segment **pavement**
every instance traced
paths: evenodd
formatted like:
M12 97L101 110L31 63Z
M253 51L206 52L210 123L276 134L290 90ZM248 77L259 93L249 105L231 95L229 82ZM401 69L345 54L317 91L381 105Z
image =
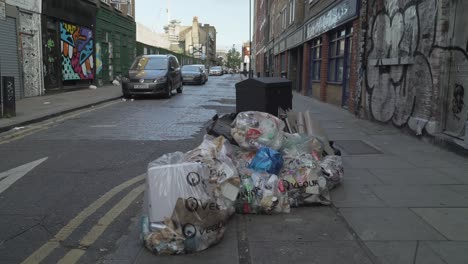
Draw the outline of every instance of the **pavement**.
M16 116L9 118L0 118L0 132L4 132L13 128L23 126L76 110L89 107L97 104L116 99L122 96L121 88L118 86L107 85L107 86L98 87L97 89L87 89L62 93L52 95L27 98L20 100L16 102Z
M186 86L184 93L167 100L144 99L124 102L118 101L46 127L13 142L2 143L0 134L0 155L9 159L0 159L0 172L33 161L41 164L0 194L0 263L18 263L54 239L54 234L61 234L73 224L73 232L48 254L42 263L56 263L77 250L86 251L77 263L223 263L227 264L274 263L381 263L385 264L468 263L468 159L404 133L395 128L359 119L343 109L294 93L293 108L297 111L310 110L342 151L345 174L343 184L332 191L331 196L333 204L329 206L314 206L292 209L290 214L270 215L234 215L229 222L225 236L219 244L202 252L180 256L155 256L143 247L139 238L139 220L144 211L141 194L119 216L112 206L138 188L134 177L144 174L147 163L165 153L189 150L201 142L204 125L214 113L226 113L234 111L235 95L234 85L241 77L226 75L212 78L203 86ZM89 246L83 248L80 244L84 235L98 226L106 222L106 230ZM111 199L79 224L75 220L92 205L103 198ZM109 197L109 190L120 184L128 184L122 192ZM111 222L106 216L110 214L114 217Z

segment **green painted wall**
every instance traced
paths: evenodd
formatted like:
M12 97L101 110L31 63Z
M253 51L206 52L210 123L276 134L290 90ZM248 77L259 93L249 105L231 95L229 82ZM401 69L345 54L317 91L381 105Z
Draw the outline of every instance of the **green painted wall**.
M122 75L128 70L132 62L136 56L136 25L134 21L127 17L111 11L105 8L101 8L97 10L96 23L96 34L95 38L96 42L96 75L101 84L106 84L112 81L115 76Z
M137 56L143 55L155 54L171 54L177 57L178 61L179 61L180 65L195 64L202 64L201 61L190 56L174 52L163 48L151 46L143 43L137 42L136 43L136 52ZM145 53L145 47L146 49L146 54Z

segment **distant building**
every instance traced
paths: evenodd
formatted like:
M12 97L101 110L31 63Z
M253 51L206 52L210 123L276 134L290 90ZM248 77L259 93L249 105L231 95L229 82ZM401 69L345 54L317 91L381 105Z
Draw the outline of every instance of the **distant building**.
M145 26L139 23L136 24L137 30L136 36L137 42L138 42L152 46L158 47L166 49L170 49L171 45L171 41L168 39L166 34L156 32Z
M169 24L164 27L166 36L170 42L170 50L192 56L203 61L207 66L216 65L217 63L216 48L216 28L208 24L202 24L198 22L198 17L194 17L191 26L182 26L178 20L171 20Z

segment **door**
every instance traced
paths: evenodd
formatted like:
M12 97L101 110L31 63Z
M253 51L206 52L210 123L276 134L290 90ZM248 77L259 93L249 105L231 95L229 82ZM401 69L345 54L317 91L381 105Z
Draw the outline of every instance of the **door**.
M468 34L466 28L467 18L464 10L468 10L468 1L453 1L450 17L451 19L449 33L451 34L450 43L450 47L455 47L448 49L448 54L450 58L448 75L448 91L446 94L446 99L447 105L446 114L445 133L461 139L467 140L468 114L468 51Z
M61 59L60 52L61 46L58 37L57 22L51 19L47 18L45 27L45 32L43 35L43 41L45 44L43 50L44 72L44 82L45 90L46 94L57 90L61 88Z
M20 72L20 68L19 61L17 36L16 25L16 18L6 17L6 20L0 19L0 76L10 76L14 77L15 87L15 96L17 100L21 98L22 94L21 92L23 87Z

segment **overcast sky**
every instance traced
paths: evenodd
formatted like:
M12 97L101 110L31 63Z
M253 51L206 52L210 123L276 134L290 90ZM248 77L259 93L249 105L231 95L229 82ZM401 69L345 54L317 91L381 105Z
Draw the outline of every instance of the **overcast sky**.
M169 6L170 19L176 19L181 21L183 25L191 25L194 16L198 16L200 23L212 25L216 27L217 35L217 50L226 50L230 48L235 44L237 50L240 50L242 43L249 41L249 0L154 0L136 0L136 21L158 32L163 32L163 26L167 24L168 18L166 10ZM252 6L254 1L252 0Z

